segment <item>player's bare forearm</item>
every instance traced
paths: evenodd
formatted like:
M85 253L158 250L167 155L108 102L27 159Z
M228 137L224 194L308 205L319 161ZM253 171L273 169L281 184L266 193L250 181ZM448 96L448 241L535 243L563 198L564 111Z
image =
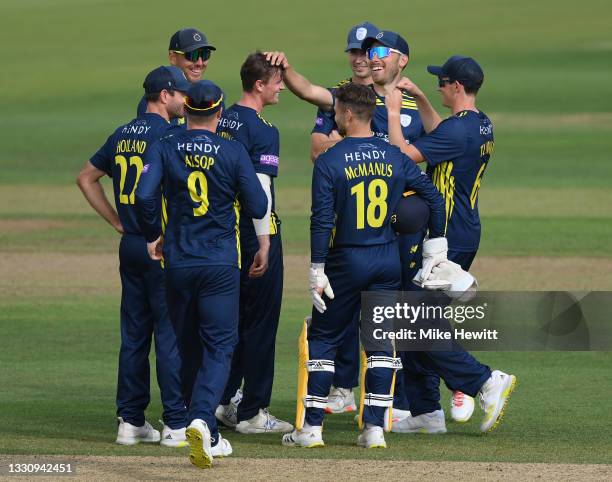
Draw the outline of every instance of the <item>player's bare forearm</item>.
M93 209L115 229L118 233L123 234L123 228L116 210L112 207L99 180L105 173L97 169L88 161L77 177L77 184L86 199Z
M311 159L313 163L315 162L319 155L320 155L328 149L334 146L338 142L342 140L342 136L339 135L337 131L333 130L329 136L319 133L313 133L311 136Z
M333 109L333 98L330 92L323 87L312 83L306 78L291 67L284 70L283 77L285 83L289 89L298 97L325 110L329 111Z
M270 235L258 235L259 250L255 254L252 265L250 266L249 273L249 277L253 278L260 277L264 275L268 268L269 253L270 243Z
M291 67L284 52L274 51L268 51L264 53L268 62L283 69L283 80L286 85L296 96L325 110L333 110L333 98L330 92L323 87L313 84L306 78Z
M423 125L425 132L429 133L435 129L439 125L442 120L440 116L434 108L424 93L421 92L421 95L415 96L415 99L417 106Z

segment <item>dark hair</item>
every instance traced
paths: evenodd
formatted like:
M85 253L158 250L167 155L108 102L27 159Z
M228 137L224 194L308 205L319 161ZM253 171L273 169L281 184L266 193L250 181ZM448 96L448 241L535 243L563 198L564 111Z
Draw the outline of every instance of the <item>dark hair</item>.
M266 59L266 57L262 52L258 51L249 55L241 66L240 75L241 77L243 90L247 92L251 92L257 80L260 80L265 83L277 73L280 71L280 67L271 65Z
M161 92L157 92L155 93L145 93L145 100L148 102L157 102L159 101ZM173 90L167 90L170 95L170 96L174 96L175 91Z
M368 86L353 83L349 83L340 87L336 92L336 100L342 103L348 108L350 108L354 115L363 121L370 121L374 113L376 106L376 96L373 89Z
M459 80L458 82L463 86L466 94L477 94L482 84L478 85L477 84L477 83L472 82L468 82L464 83L463 81Z

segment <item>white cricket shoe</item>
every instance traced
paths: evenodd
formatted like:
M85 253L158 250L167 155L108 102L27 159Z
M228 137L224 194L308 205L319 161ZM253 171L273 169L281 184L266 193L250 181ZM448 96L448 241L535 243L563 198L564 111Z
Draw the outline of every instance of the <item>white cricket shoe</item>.
M289 423L278 419L269 413L267 409L260 409L257 415L248 420L244 420L237 424L235 428L237 432L245 434L272 433L284 433L291 432L294 427Z
M224 438L219 434L219 438L216 445L211 447L211 452L214 457L225 457L230 456L233 452L232 446L228 440Z
M357 445L368 449L377 448L387 448L386 442L384 436L383 427L375 426L367 424L366 426L358 437L357 441Z
M187 446L188 444L185 433L187 427L183 427L178 429L172 429L168 426L164 424L163 429L161 434L161 438L160 445L174 448Z
M322 438L322 426L310 426L305 424L302 430L295 430L282 436L282 444L286 446L294 446L308 448L324 447L324 442Z
M422 433L435 434L446 433L445 419L444 410L438 410L433 412L423 414L416 416L410 416L403 419L398 422L393 424L391 431L395 433Z
M215 416L218 421L226 427L235 428L237 424L237 406L230 402L228 405L219 405L215 411Z
M186 437L190 447L189 459L192 464L203 469L212 467L213 457L211 449L211 436L207 423L200 419L194 419L186 430Z
M495 429L503 417L505 407L510 396L516 385L516 377L513 375L509 375L498 370L494 370L490 377L481 388L478 394L480 406L485 413L485 415L480 427L482 432L489 432Z
M405 410L394 408L392 408L392 422L395 423L407 417L411 416L411 412L409 410Z
M143 426L136 426L124 421L122 417L118 417L118 431L116 441L117 444L124 445L134 445L140 442L155 443L160 441L160 432L153 428L146 420Z
M460 391L455 391L452 393L451 404L451 418L456 422L467 422L473 414L475 404L473 398L466 394Z
M357 409L354 394L351 389L332 387L329 393L326 408L324 409L325 413L330 413L335 414L347 412L352 412Z

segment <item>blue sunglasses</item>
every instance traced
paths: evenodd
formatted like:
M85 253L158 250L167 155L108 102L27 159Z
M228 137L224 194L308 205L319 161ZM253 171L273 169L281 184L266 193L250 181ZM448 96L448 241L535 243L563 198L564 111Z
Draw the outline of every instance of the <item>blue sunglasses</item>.
M379 46L367 49L367 56L369 60L373 60L375 54L378 59L382 59L387 57L393 52L397 53L401 55L403 53L398 50L388 47L382 46Z

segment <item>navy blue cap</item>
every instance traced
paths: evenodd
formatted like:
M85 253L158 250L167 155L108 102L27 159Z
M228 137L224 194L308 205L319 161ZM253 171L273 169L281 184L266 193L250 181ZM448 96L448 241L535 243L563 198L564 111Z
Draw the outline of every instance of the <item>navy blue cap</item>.
M380 31L375 35L366 37L363 41L361 47L364 51L371 47L373 43L377 41L387 47L395 49L408 56L409 54L409 48L408 44L404 38L396 32L388 31Z
M370 36L374 36L378 34L379 30L376 26L371 23L366 21L352 27L347 36L347 45L345 49L345 53L352 49L361 49L361 46L364 39Z
M187 97L185 101L186 108L189 114L196 115L207 116L212 114L224 107L224 94L220 87L211 81L207 80L201 80L192 84L187 93Z
M148 73L143 84L146 94L152 94L161 92L163 90L173 90L185 92L189 89L190 85L181 69L175 66L161 66Z
M184 28L172 35L169 45L169 50L185 52L190 52L199 48L207 48L211 50L216 50L216 48L209 43L204 33L194 28Z
M442 66L428 66L427 69L428 72L439 77L447 77L452 80L457 80L465 87L478 90L484 81L484 74L482 68L473 58L459 55L454 55L447 60Z

